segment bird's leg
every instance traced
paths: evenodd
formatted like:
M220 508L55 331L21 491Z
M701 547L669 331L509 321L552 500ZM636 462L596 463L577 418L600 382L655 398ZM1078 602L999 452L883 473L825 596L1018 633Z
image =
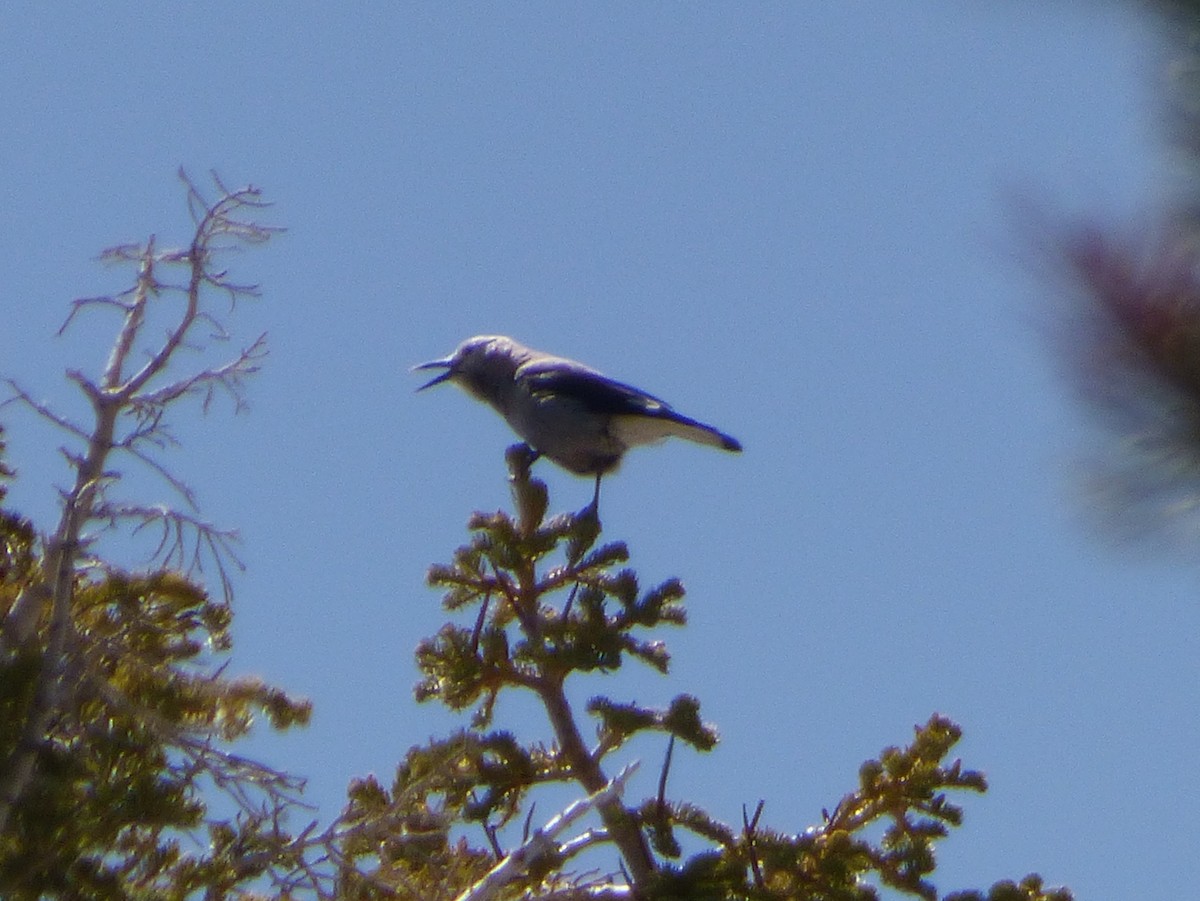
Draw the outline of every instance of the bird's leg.
M595 479L594 495L590 506L593 513L598 519L598 506L602 474L597 473Z

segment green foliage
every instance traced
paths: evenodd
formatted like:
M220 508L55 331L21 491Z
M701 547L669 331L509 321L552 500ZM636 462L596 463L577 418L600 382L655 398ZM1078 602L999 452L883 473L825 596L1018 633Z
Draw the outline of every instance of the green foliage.
M671 871L672 893L685 898L688 892L711 892L725 884L707 883L697 873L718 873L724 881L732 871L741 875L737 890L724 886L727 894L706 896L755 899L873 899L879 897L873 883L925 899L937 899L937 891L926 878L934 871L934 842L961 822L961 809L949 802L946 792L957 790L985 791L983 775L962 768L960 762L943 763L961 734L958 727L938 715L916 729L914 741L907 748L888 748L860 768L860 789L845 796L823 824L796 835L758 827L760 809L738 834L691 805L662 805L655 801L644 803L639 815L655 829L655 847L668 856L679 856L674 828L682 827L721 847L720 853L700 855L700 868L694 859ZM881 840L873 839L873 825L885 823Z
M568 678L610 674L632 660L667 673L670 656L654 632L659 626L684 624L683 589L676 579L642 590L624 543L600 543L601 530L594 509L547 519L548 497L544 484L530 476L531 455L518 445L508 455L516 513L477 514L470 519L471 541L456 551L450 564L431 567L429 583L443 590L446 610L472 618L464 625L449 624L418 647L418 700L438 700L457 712L473 708L472 728L410 751L389 794L376 785L367 793L382 818L415 816L435 825L438 848L447 849L454 829L474 824L487 837L495 863L507 853L497 842L498 828L531 816L530 791L547 783L576 783L586 794L608 779L602 765L635 735L658 732L705 752L716 746L717 732L701 720L699 701L681 694L661 710L596 694L585 708L597 724L595 744L586 746L561 688ZM962 821L962 809L950 800L953 792L985 792L985 777L949 757L961 733L948 719L933 715L906 747L890 747L860 767L858 788L844 796L822 823L797 833L767 828L759 823L763 805L736 830L694 804L661 796L597 812L642 899L869 901L885 890L933 901L936 842ZM498 694L517 688L532 693L542 702L557 742L549 747L523 743L506 731L489 731ZM1044 891L1039 876L1029 876L1020 883L1001 882L986 892L958 892L954 901L1068 901L1066 890ZM537 894L563 878L569 859L553 855L511 886ZM405 885L422 887L420 898L453 897L452 887L434 881L446 864L422 869L406 857ZM463 844L459 852L475 866L488 862L488 850ZM374 875L389 880L382 865Z
M218 884L233 888L260 874L274 858L250 853L268 824L245 816L231 820L208 817L207 794L214 779L244 782L247 792L266 773L230 757L215 746L242 737L260 714L279 729L305 723L310 706L253 679L226 678L214 672L213 654L228 649L229 608L211 601L197 585L171 571L138 576L115 571L94 582L80 577L76 589L72 664L76 669L72 694L38 749L37 777L0 838L0 885L6 898L35 898L53 895L123 899L177 897ZM40 675L44 638L5 664L0 675L0 760L11 759ZM6 615L31 570L18 571L0 587L0 615ZM29 555L28 533L4 530L5 541Z
M546 505L545 484L529 478L527 467L514 469L514 492L521 515L515 520L502 512L475 515L468 524L474 535L470 544L457 550L452 564L432 566L428 578L431 585L446 590L443 603L449 612L478 606L478 617L473 630L447 625L436 638L422 642L417 651L417 663L425 675L416 690L419 701L437 698L458 711L505 687L539 688L546 684L561 683L572 673L616 670L627 654L664 673L670 661L661 642L640 637L641 632L662 625L683 625L682 587L676 579L643 592L632 569L612 570L629 558L623 542L595 546L600 527L593 510L542 520ZM561 543L566 546L562 562L547 562ZM564 595L565 599L556 607L550 599Z
M1017 883L1006 881L997 883L986 893L975 891L955 892L946 896L945 901L1071 901L1071 893L1064 889L1045 889L1041 878L1035 875L1031 875Z
M7 489L5 483L11 480L15 474L11 468L4 461L7 447L4 437L4 430L2 425L0 425L0 503L5 499Z
M19 587L31 580L36 568L35 552L36 534L31 523L6 509L0 508L0 602L11 604ZM4 426L0 425L0 504L4 503L7 493L7 483L15 477L15 473L5 462Z
M478 819L477 811L467 812L472 802L471 789L476 779L483 781L490 744L465 735L410 750L390 792L372 776L351 782L348 805L341 818L344 837L339 848L343 863L339 870L337 897L349 901L400 897L437 899L451 898L483 876L494 862L491 853L470 846L465 839L452 837L452 829L460 819Z

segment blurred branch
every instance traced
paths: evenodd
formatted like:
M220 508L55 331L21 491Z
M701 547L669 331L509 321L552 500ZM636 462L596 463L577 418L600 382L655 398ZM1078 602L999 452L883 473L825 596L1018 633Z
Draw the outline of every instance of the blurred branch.
M1174 542L1182 539L1185 550L1194 551L1200 532L1200 239L1189 213L1166 216L1153 231L1136 238L1091 224L1064 227L1058 241L1066 267L1078 287L1058 326L1056 348L1081 396L1112 438L1108 447L1089 465L1086 499L1098 522L1115 538Z

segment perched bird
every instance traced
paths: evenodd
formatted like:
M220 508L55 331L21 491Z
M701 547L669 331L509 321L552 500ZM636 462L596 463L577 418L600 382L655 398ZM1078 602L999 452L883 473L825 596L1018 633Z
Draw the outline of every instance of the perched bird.
M448 380L458 385L470 395L491 405L532 449L570 472L596 477L593 505L598 502L600 477L616 469L626 451L633 446L654 443L673 436L735 452L743 450L738 440L712 427L674 411L667 403L634 387L613 380L578 362L533 350L505 336L476 336L461 343L450 356L418 365L413 370L441 369L446 370L416 390L423 390Z

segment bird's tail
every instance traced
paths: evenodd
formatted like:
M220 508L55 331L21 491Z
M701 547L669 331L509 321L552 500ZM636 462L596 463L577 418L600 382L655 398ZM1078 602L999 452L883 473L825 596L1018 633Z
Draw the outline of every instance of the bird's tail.
M654 416L640 415L620 417L619 427L622 440L629 446L659 442L671 436L733 452L742 452L742 446L738 440L713 427L670 410Z
M716 447L731 452L742 452L742 445L738 440L727 434L713 427L689 418L680 416L672 421L678 426L680 431L676 432L678 436L691 441Z

